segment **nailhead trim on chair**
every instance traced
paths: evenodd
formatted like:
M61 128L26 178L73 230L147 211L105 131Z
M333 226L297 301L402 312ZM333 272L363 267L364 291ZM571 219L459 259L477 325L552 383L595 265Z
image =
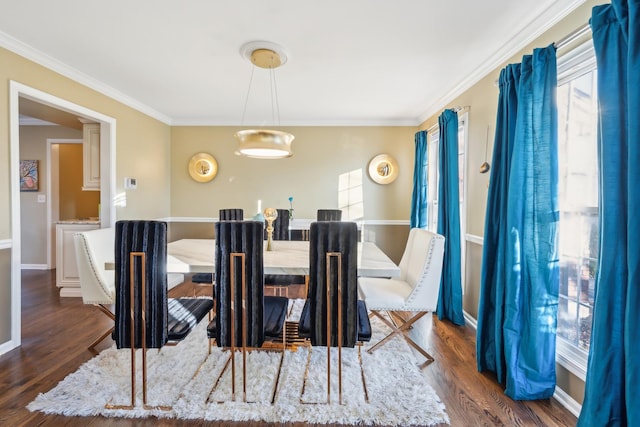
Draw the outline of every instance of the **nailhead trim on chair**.
M436 239L442 239L442 237L438 235L434 235L431 239L429 243L428 253L427 258L427 262L426 262L421 276L421 280L417 283L410 295L406 298L406 303L410 303L414 301L418 290L424 285L425 279L425 272L429 270L431 266L432 262L434 248Z
M405 305L402 307L386 307L382 306L376 307L369 307L369 310L374 311L424 311L429 312L436 311L432 308L422 307L406 307L416 299L417 291L424 286L425 278L424 273L431 267L433 259L433 255L435 248L436 240L444 240L443 236L434 233L434 234L429 243L427 258L421 279L413 289L405 301Z
M115 294L115 288L111 290L106 289L103 285L103 281L99 279L99 276L96 271L96 268L93 261L94 261L88 249L87 249L89 245L85 237L82 233L76 233L79 235L83 242L82 248L85 252L89 261L89 265L96 281L99 285L102 290L106 295L110 295ZM91 304L114 304L114 299L109 300L97 301L87 301L84 303Z

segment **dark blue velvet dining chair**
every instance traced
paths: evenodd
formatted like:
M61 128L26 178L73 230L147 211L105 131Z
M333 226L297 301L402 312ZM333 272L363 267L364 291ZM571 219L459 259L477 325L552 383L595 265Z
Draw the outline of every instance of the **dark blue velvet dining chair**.
M299 275L286 275L266 274L264 279L266 287L273 289L278 296L283 294L288 297L289 286L296 285L306 286L306 280L305 276ZM289 210L285 209L277 209L278 215L273 225L274 229L273 234L273 240L291 240L291 234L289 229L290 223ZM265 230L265 239L267 238Z
M230 350L231 371L235 373L235 359L234 354L237 349L242 351L244 364L248 350L262 347L265 341L282 341L282 353L281 364L286 344L286 330L284 326L289 301L284 297L264 296L263 249L263 235L264 223L255 221L224 221L216 224L216 247L215 256L216 282L215 287L216 297L216 319L209 324L207 331L210 340L215 340L216 345ZM246 401L246 369L243 369L243 401ZM232 400L235 400L235 375L232 374ZM277 390L278 381L276 379L271 402L273 403ZM227 364L220 373L220 377L226 369Z
M219 210L219 221L244 221L244 213L243 209L239 208L226 208ZM191 280L194 283L213 284L214 280L214 273L196 273L192 275Z
M342 217L342 210L336 209L317 209L317 221L341 221Z
M116 222L115 241L115 325L113 337L118 349L131 348L131 366L135 366L135 349L142 349L143 379L143 403L146 408L146 350L150 348L159 349L168 344L176 343L184 339L191 331L214 308L212 299L168 298L167 273L167 223L156 221L131 220ZM131 410L135 404L135 372L132 370L131 385L131 406L110 406Z
M357 346L360 353L360 344L371 339L371 327L365 303L358 299L357 282L357 261L358 257L357 234L357 226L355 222L323 221L312 223L310 227L310 240L309 259L310 265L308 297L303 308L299 325L299 335L309 340L311 346L326 346L328 354L331 347L338 347L338 363L341 364L341 348ZM339 377L339 400L342 405L342 381ZM330 387L327 387L327 403L330 403ZM367 396L364 380L364 371L362 371L363 385ZM327 378L330 378L330 363L327 372Z
M219 221L244 221L244 214L243 209L239 208L226 208L219 210Z

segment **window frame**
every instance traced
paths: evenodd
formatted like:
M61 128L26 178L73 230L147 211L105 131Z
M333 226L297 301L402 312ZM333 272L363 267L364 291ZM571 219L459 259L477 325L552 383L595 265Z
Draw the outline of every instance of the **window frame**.
M557 62L558 81L557 86L559 87L583 75L598 69L593 44L591 38L558 57ZM556 334L556 362L563 367L582 380L586 380L586 376L588 360L588 352L569 342Z

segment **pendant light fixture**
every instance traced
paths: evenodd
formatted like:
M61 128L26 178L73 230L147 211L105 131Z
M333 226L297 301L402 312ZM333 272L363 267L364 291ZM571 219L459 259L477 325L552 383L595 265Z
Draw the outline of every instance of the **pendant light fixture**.
M291 144L295 137L291 134L283 131L264 129L248 129L239 131L235 135L239 144L235 154L253 158L272 159L284 158L292 156ZM269 80L271 99L272 118L274 125L279 126L280 121L275 70L286 62L287 57L282 48L274 43L260 41L247 43L241 47L241 54L252 62L253 66L242 117L242 124L244 122L255 69L257 67L269 70Z

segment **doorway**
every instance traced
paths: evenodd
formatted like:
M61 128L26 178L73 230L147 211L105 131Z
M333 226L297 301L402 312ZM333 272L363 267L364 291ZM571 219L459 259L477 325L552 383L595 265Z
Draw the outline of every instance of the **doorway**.
M40 104L45 108L74 115L78 118L92 121L100 124L100 211L101 227L112 227L115 222L115 206L113 202L115 194L115 132L116 120L103 114L14 81L10 81L9 111L11 176L10 180L11 196L11 226L12 244L11 267L11 340L6 350L18 347L21 342L21 252L22 248L21 235L19 167L19 160L20 145L19 132L20 100L25 99Z
M46 143L46 152L47 190L45 195L47 207L47 217L46 221L47 231L46 237L47 259L47 263L48 269L56 269L56 225L59 220L64 218L60 218L60 205L61 191L65 190L60 188L60 172L64 173L64 167L61 171L60 164L61 148L69 146L74 147L78 147L75 151L81 151L82 139L71 139L47 138ZM95 197L100 197L98 192ZM83 215L75 215L78 218ZM79 183L76 187L80 187Z

